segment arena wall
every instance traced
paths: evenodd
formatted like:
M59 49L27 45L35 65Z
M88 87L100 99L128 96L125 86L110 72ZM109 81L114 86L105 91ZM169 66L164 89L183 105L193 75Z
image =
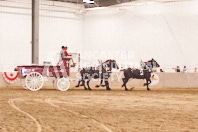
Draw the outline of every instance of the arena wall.
M39 28L40 26L39 41L40 46L39 49L39 64L43 64L43 61L51 60L55 61L59 58L58 53L60 52L62 44L69 47L69 52L75 53L79 50L82 50L83 38L83 15L76 14L77 10L76 9L82 8L81 5L72 4L64 2L54 2L50 1L40 0L40 23ZM0 1L0 62L0 71L7 71L5 72L12 71L18 65L26 65L31 64L31 0L20 0L20 2Z
M159 77L159 81L156 85L152 86L149 87L153 88L151 87L160 88L198 88L198 74L196 73L156 73ZM124 76L123 77L123 72L115 72L117 73L113 73L111 77L109 79L110 87L115 88L121 88L122 84L123 84L122 79ZM20 87L22 88L20 83L20 79L18 79L16 83L12 84L7 83L4 79L2 75L2 73L0 73L0 87ZM128 88L137 87L143 87L143 85L145 82L145 80L137 79L130 79L127 85ZM79 73L73 72L69 78L70 78L70 82L71 84L70 89L75 88L76 84L77 86L79 75ZM54 87L52 82L54 78L45 77L44 80L44 88ZM99 79L92 79L90 82L90 85L93 89L98 83L99 85L100 81Z
M136 2L127 3L119 5L116 7L107 8L99 10L93 10L85 14L84 19L84 28L87 30L84 30L84 49L102 52L115 51L128 52L132 51L134 53L133 58L129 60L125 60L126 56L121 58L121 53L118 52L119 55L113 57L119 62L124 62L124 64L128 64L135 63L139 65L140 58L145 61L152 58L156 59L160 64L162 69L166 69L166 72L175 72L170 68L178 65L182 67L185 65L189 68L191 65L193 70L195 65L198 65L197 60L198 53L196 49L198 49L198 44L197 46L198 38L197 39L198 31L198 9L197 7L198 1L194 0L192 1L187 1L164 3L157 3L152 2L147 4L139 2L136 6L134 3ZM104 57L109 58L109 55Z
M198 46L197 44L198 24L198 10L196 6L198 1L189 1L152 4L138 5L132 6L133 2L119 5L118 7L110 7L105 9L95 10L94 9L89 11L85 14L79 12L79 7L81 10L83 5L71 4L64 2L56 2L40 0L40 47L39 51L40 57L40 64L47 60L58 59L58 53L62 45L65 45L69 47L69 52L77 53L81 52L81 65L86 61L86 62L98 64L98 59L115 59L120 65L137 64L134 66L139 66L140 59L145 60L152 58L156 59L160 64L162 69L170 68L164 71L175 71L171 68L177 65L181 66L184 65L191 66L192 70L196 66L198 66L196 59ZM18 65L26 65L31 64L31 0L23 0L24 3L17 2L1 1L0 12L0 66L0 71L12 71ZM88 53L88 51L93 52L98 52L95 54L89 54L83 58L83 53ZM132 54L122 55L122 53L130 53L132 50ZM108 51L116 53L114 54L107 54ZM63 8L57 6L65 6Z

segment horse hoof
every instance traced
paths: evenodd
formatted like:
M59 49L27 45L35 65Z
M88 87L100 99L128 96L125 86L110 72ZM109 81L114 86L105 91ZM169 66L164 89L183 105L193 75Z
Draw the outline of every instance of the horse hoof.
M88 90L93 90L89 88Z
M85 90L88 90L86 87Z
M109 87L107 90L111 90Z
M79 85L82 86L84 86L84 84Z
M97 87L101 87L98 85L94 86Z
M146 89L149 91L150 91L150 89Z
M125 91L130 91L127 89L125 89Z
M105 85L100 85L103 87L105 87Z
M77 87L79 87L79 85L74 86Z

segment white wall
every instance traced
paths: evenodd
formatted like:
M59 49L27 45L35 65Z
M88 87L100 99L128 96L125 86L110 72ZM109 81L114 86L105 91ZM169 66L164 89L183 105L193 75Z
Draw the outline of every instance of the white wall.
M63 2L55 2L56 6L67 6L63 8L62 7L58 7L42 6L41 9L47 10L47 11L46 11L41 10L40 25L40 33L39 38L40 36L40 43L39 41L40 47L39 53L40 57L39 61L41 65L45 59L51 58L50 57L50 51L52 55L54 51L60 52L61 48L62 45L67 46L68 46L68 52L76 53L80 50L82 50L83 40L83 14L79 15L78 16L75 12L79 11L77 10L72 10L74 9L78 9L82 7L80 5L78 6L74 4L65 3L65 5L63 5ZM45 2L41 2L41 4L48 4L51 2L49 1L43 1ZM52 10L51 11L50 13L48 10ZM71 7L69 8L66 7Z
M11 2L1 1L0 4L0 54L0 71L9 71L9 70L13 71L13 68L20 64L30 64L31 62L31 14L31 10L29 9L11 8L15 6L29 7L31 6L27 6L16 3Z
M94 10L87 13L84 18L84 49L95 50L100 51L104 50L123 51L132 51L134 54L133 59L129 60L131 64L131 62L139 62L141 58L143 60L147 60L152 58L156 59L163 68L175 66L179 65L181 66L185 65L189 66L189 65L193 66L198 65L197 53L198 45L198 1L188 1L184 2L174 2L159 4L153 4L133 6L128 6L131 4L129 3L125 6L118 8L110 8L98 10ZM123 61L123 59L118 59L119 62Z
M82 62L97 63L98 58L106 59L109 58L115 59L120 63L139 65L140 59L145 60L152 58L156 59L163 68L170 68L177 65L181 66L185 65L193 67L198 65L197 57L198 55L197 48L198 50L198 14L197 1L175 2L160 4L155 4L132 6L128 2L127 5L120 8L108 7L110 8L86 12L85 16L74 13L77 9L82 8L82 5L71 4L67 3L41 0L40 13L40 44L39 55L40 53L39 63L42 65L43 61L52 59L49 55L53 56L59 51L61 46L65 45L69 47L68 51L73 53L80 52L81 54ZM16 65L31 64L31 0L19 0L29 4L4 1L0 1L0 71L12 71ZM123 53L127 53L130 59L122 59L127 57L125 56L115 56L121 53L116 53L116 51L120 51ZM107 55L108 50L114 52L113 56ZM128 54L132 52L133 56ZM95 50L96 54L92 55ZM82 55L86 52L86 56ZM50 5L57 5L55 6L48 6Z
M69 47L68 52L75 52L82 49L83 37L83 15L79 15L75 14L76 9L81 8L81 5L78 5L60 2L55 2L40 0L40 30L39 39L40 37L39 45L40 43L39 52L39 63L43 65L43 61L51 59L60 51L62 44ZM0 1L0 53L1 51L0 58L0 71L13 71L14 67L18 65L26 65L31 64L31 0L21 0L22 2L17 2ZM49 6L54 5L56 6Z

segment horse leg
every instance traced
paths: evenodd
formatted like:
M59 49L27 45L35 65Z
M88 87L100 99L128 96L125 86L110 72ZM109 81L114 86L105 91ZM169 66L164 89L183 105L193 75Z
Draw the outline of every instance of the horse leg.
M150 91L149 86L149 85L151 82L152 81L147 79L146 80L147 90ZM149 81L150 81L150 83L148 83Z
M85 81L84 83L81 79L82 83L80 86L84 86L85 84L84 85ZM80 84L80 83L79 82L79 84Z
M74 87L79 87L80 85L80 82L83 80L79 79L78 83L79 84ZM83 87L84 85L81 84Z
M145 82L143 86L147 86L148 82L147 78L146 80L146 84Z
M125 79L126 78L122 78L123 82L123 83L122 87L126 85L124 85Z
M103 81L103 79L101 79L101 83L100 86L105 87L105 85L102 85Z
M125 78L127 79L124 79L124 84L123 84L125 87L125 91L129 91L128 90L126 86L127 81L128 83L129 78Z
M88 90L92 90L89 85L90 80L87 81Z
M112 90L109 88L109 84L108 81L105 81L106 89L107 90Z
M84 89L87 90L88 90L85 85L85 80L82 80L82 81L84 85Z

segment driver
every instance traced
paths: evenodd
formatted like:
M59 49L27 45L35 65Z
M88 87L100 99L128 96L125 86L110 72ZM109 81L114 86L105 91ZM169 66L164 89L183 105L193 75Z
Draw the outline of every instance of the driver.
M75 66L76 62L75 64L72 57L71 56L73 55L68 54L67 50L68 48L66 45L64 48L64 57L67 58L71 58L73 65L71 65L71 67L75 67Z
M65 57L64 48L66 47L62 46L61 49L59 56L59 59L58 64L59 66L62 61L62 57L63 59Z

